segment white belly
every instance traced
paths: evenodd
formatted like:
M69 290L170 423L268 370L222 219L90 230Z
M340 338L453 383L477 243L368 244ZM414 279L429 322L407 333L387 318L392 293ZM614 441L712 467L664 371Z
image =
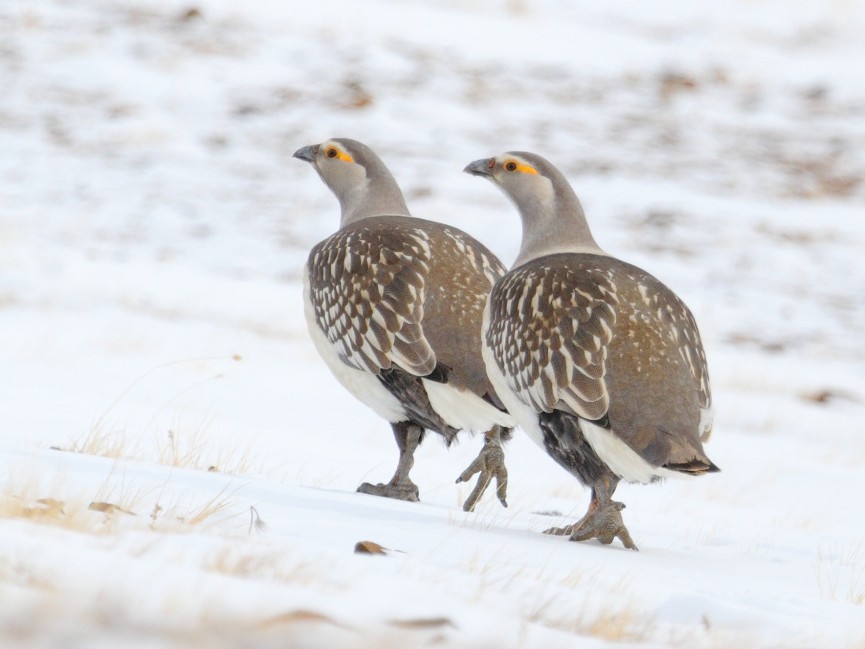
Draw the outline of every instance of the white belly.
M515 421L516 425L522 429L534 442L544 448L543 433L539 425L538 414L532 407L527 405L514 393L510 390L504 377L500 371L492 356L492 352L485 344L482 349L482 355L491 384L507 410Z
M305 269L303 281L304 291L304 313L309 332L317 350L335 377L349 392L383 418L392 423L406 421L408 417L400 402L383 386L376 376L368 372L351 367L341 361L336 350L316 322L310 297L308 269Z

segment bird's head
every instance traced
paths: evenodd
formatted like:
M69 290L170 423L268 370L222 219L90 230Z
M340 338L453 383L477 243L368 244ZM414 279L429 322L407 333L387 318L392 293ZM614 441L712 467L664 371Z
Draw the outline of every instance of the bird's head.
M512 151L489 158L474 161L465 167L464 172L490 179L517 206L523 225L523 240L515 266L537 257L560 252L591 252L604 254L592 237L580 202L567 179L561 171L540 155L519 151Z
M347 138L331 138L321 143L301 147L292 156L310 163L328 187L338 198L342 211L342 225L361 218L385 215L409 215L401 192L393 176L375 152L363 143Z
M330 189L338 196L352 190L365 181L368 174L366 162L370 156L377 158L373 152L365 145L357 141L343 138L335 138L316 144L302 147L295 152L293 157L309 162L313 166Z
M552 205L556 199L556 184L564 180L560 172L544 158L536 154L516 151L501 154L492 158L477 160L466 166L464 171L470 174L487 178L502 190L521 210L526 209L533 211Z

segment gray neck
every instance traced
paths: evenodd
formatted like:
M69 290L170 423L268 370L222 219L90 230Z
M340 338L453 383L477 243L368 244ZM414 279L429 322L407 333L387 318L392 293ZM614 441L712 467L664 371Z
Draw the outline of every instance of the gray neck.
M517 267L540 257L558 253L589 253L606 255L593 238L579 200L567 182L554 192L550 191L546 197L531 196L513 197L521 216L523 233L521 248L512 267Z
M367 176L363 181L354 184L342 192L337 193L341 209L341 227L365 218L387 215L404 216L411 216L401 192L395 180L388 170L382 165L371 165L367 170Z

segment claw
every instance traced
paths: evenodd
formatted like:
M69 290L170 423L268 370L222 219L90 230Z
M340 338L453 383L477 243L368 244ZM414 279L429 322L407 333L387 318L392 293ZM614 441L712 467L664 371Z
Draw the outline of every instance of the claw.
M409 481L405 483L389 484L379 483L375 485L368 483L363 483L358 487L357 492L384 497L413 502L419 501L419 491L417 485Z
M622 520L621 510L625 508L625 504L609 500L606 506L599 508L585 519L573 527L570 536L570 541L582 541L597 538L602 544L611 544L617 537L627 549L638 550Z
M487 434L484 445L480 453L456 480L456 483L467 482L476 474L480 474L476 484L463 506L464 511L468 512L473 511L476 504L494 478L496 482L496 495L503 506L507 507L506 495L508 478L507 471L504 461L504 453L498 435Z
M562 528L550 528L544 533L556 535L568 535L571 541L580 541L596 538L603 544L611 544L617 537L627 549L638 550L622 520L621 511L626 507L622 502L613 501L611 497L620 479L611 472L607 471L605 475L599 476L592 484L592 496L587 512L580 520L573 524Z
M571 536L578 525L575 524L563 527L553 527L548 529L543 532L545 534L559 536Z

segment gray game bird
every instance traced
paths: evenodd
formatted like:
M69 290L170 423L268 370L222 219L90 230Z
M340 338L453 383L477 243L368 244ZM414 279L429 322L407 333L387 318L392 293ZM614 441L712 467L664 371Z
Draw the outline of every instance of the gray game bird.
M409 478L414 452L428 429L441 434L449 444L460 430L485 432L486 440L478 457L456 481L468 481L474 473L480 473L479 481L463 507L469 512L492 479L496 477L498 498L505 505L507 477L500 439L510 437L513 420L503 409L487 377L481 353L481 321L486 298L494 282L507 270L487 248L455 227L411 217L398 184L382 161L369 147L357 141L339 138L299 149L293 156L310 163L340 202L341 216L339 231L312 247L304 273L304 305L308 327L316 348L337 379L360 400L391 424L400 454L397 470L388 484L361 484L360 492L413 501L418 500L418 488Z
M561 465L592 490L587 515L571 526L546 530L550 534L569 535L571 540L597 539L609 545L617 536L628 549L637 549L621 518L622 503L611 500L619 480L646 484L671 475L698 475L719 470L704 453L702 442L708 439L712 426L710 385L706 359L696 322L686 305L666 286L644 270L609 255L594 240L577 196L563 174L545 159L532 153L512 152L470 163L464 171L493 181L517 207L522 221L522 244L512 269L494 285L485 310L483 328L483 355L492 384L519 426Z

